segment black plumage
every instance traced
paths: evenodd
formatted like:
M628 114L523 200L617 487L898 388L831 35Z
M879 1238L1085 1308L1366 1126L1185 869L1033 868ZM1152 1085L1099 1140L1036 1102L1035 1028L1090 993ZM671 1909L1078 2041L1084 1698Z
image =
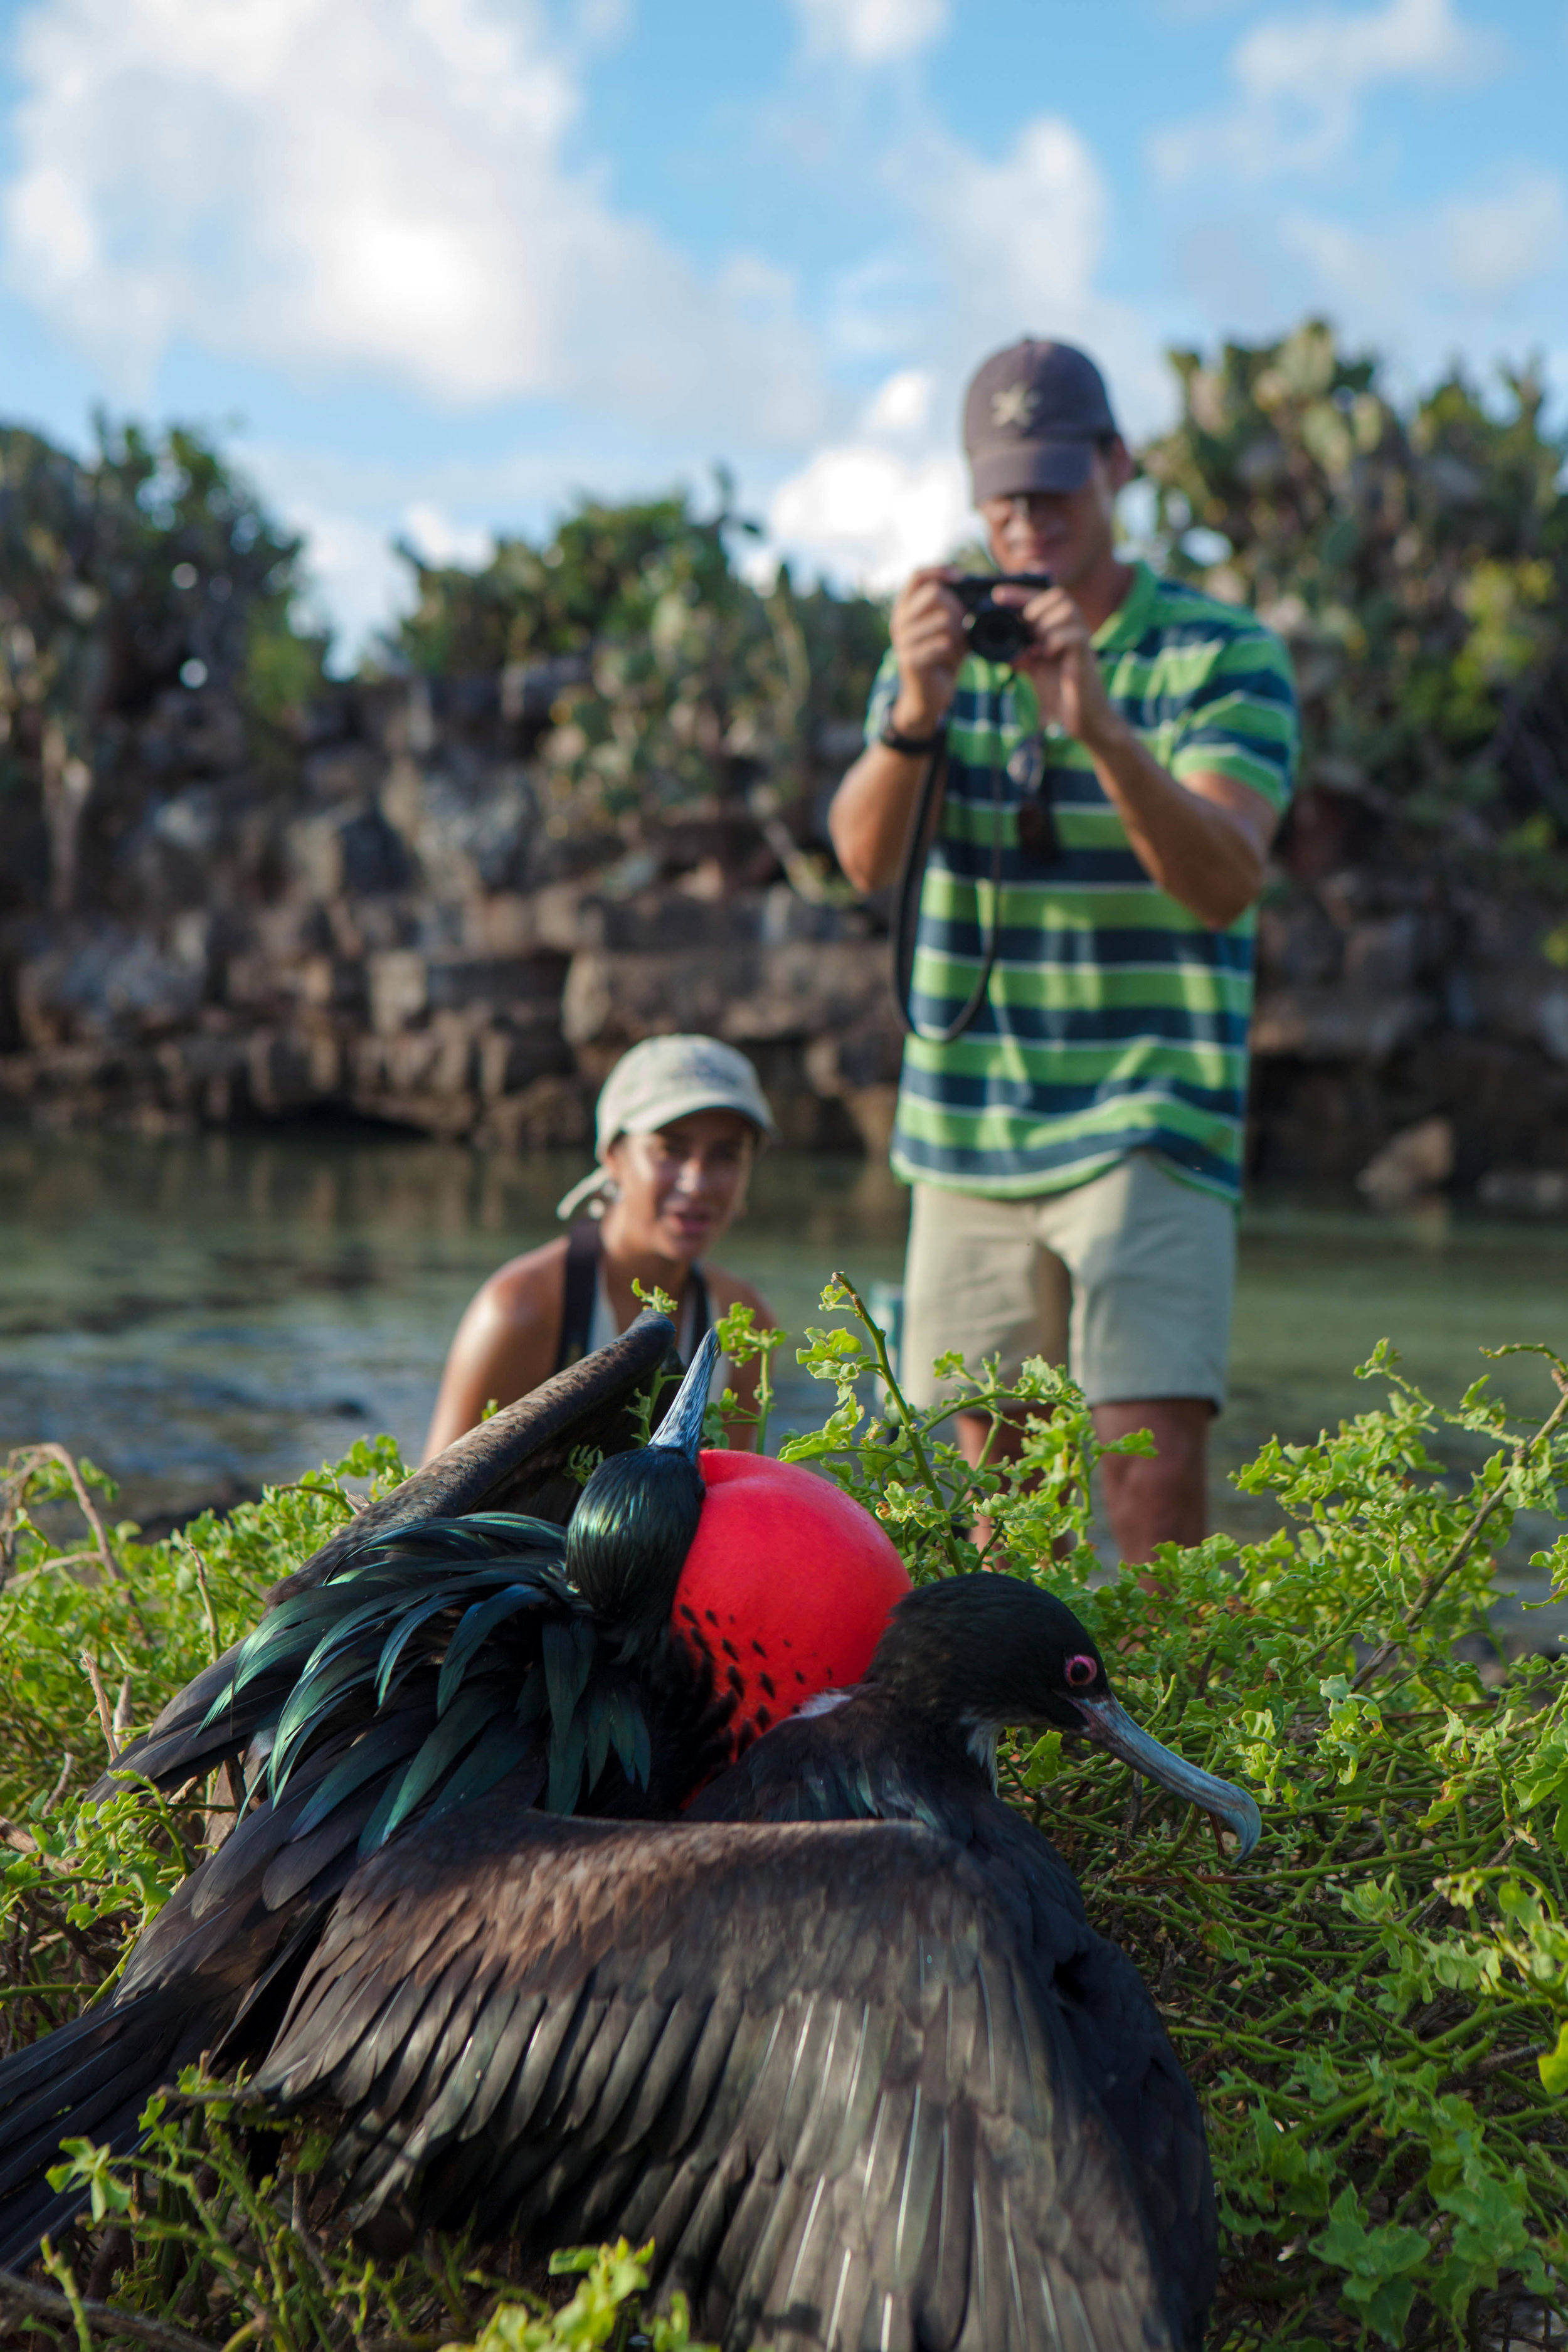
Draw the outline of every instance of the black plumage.
M621 2233L656 2241L661 2284L691 2295L698 2326L727 2347L962 2347L996 2352L1060 2344L1079 2352L1168 2344L1141 2216L1120 2147L1093 2098L1015 1916L973 1859L928 1829L906 1824L626 1826L519 1820L499 1793L464 1815L450 1843L419 1832L367 1864L336 1916L259 2084L276 2101L347 2113L333 2156L357 2226L393 2246L418 2221L516 2234L532 2248Z
M1215 2277L1213 2185L1198 2108L1131 1963L1089 1927L1073 1877L1050 1845L994 1795L996 1729L1015 1721L1085 1730L1225 1817L1247 1850L1258 1832L1252 1801L1145 1739L1119 1710L1090 1637L1061 1604L1013 1580L984 1575L925 1588L901 1603L859 1689L768 1733L700 1797L679 1826L549 1822L520 1812L503 1787L463 1813L447 1839L420 1829L365 1863L346 1889L258 2078L263 2096L336 2121L331 2164L353 2226L391 2245L427 2223L516 2235L531 2249L597 2234L656 2238L660 2286L689 2293L699 2326L727 2347L889 2347L1118 2352L1197 2344Z
M150 2093L205 2053L232 2058L264 2050L323 1921L355 1865L412 1820L442 1824L504 1778L513 1803L555 1812L666 1813L728 1759L729 1698L715 1698L707 1667L668 1632L675 1586L703 1492L694 1462L711 1350L693 1368L651 1449L609 1454L584 1486L569 1483L582 1528L488 1507L496 1495L552 1496L559 1462L579 1443L630 1440L629 1402L668 1357L668 1321L645 1315L622 1339L488 1423L368 1511L276 1591L260 1627L179 1694L119 1765L169 1790L221 1768L242 1809L233 1833L185 1880L139 1941L110 2000L0 2065L0 2265L26 2260L43 2230L59 2227L81 2200L47 2188L61 2137L89 2134L124 2153ZM638 1585L617 1522L630 1515L645 1573ZM427 1516L433 1502L470 1507L468 1517ZM95 1794L123 1785L107 1775Z

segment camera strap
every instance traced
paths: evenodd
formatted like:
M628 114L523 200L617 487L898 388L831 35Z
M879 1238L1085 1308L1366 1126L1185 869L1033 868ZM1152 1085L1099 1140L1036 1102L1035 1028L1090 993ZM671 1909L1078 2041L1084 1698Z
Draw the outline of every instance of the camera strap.
M911 1004L920 903L928 856L940 817L947 777L946 735L930 754L908 835L894 906L892 929L893 993L903 1031L925 1043L946 1045L956 1041L972 1024L986 997L996 952L1003 857L1004 768L998 760L992 763L992 833L988 908L982 923L982 950L979 971L967 1000L952 1022L939 1029L926 1030L914 1020Z

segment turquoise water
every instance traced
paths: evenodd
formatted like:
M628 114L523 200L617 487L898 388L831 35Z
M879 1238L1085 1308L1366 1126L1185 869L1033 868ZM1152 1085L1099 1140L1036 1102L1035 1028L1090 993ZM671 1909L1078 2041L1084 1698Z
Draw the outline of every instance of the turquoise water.
M520 1163L370 1129L144 1139L0 1129L0 1447L49 1436L89 1454L122 1482L121 1510L145 1520L339 1454L360 1431L387 1429L417 1453L451 1329L474 1287L503 1258L554 1233L553 1201L582 1167L575 1157ZM1359 1206L1262 1196L1244 1217L1231 1405L1215 1427L1215 1521L1250 1533L1264 1518L1226 1486L1225 1473L1273 1433L1300 1439L1376 1400L1351 1371L1387 1335L1428 1392L1451 1399L1485 1367L1479 1348L1524 1338L1568 1347L1568 1228L1445 1213L1382 1216ZM795 1329L815 1318L821 1282L839 1265L862 1286L900 1273L905 1196L878 1166L777 1153L760 1166L750 1213L723 1252ZM818 1416L823 1401L786 1359L783 1418L796 1424ZM1521 1406L1552 1402L1544 1374L1514 1362L1499 1382Z

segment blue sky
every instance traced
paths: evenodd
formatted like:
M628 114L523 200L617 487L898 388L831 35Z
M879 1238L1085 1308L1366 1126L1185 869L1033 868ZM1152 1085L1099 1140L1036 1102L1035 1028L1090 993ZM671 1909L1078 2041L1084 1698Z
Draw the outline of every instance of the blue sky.
M538 530L578 490L650 492L727 462L776 549L879 585L966 528L954 420L964 374L986 350L1026 331L1084 341L1102 360L1130 432L1157 427L1171 408L1165 346L1272 334L1313 310L1385 353L1397 382L1422 382L1456 355L1482 374L1500 357L1542 356L1563 415L1568 400L1568 0L0 0L0 413L81 446L93 406L221 426L274 504L310 531L321 595L352 644L397 597L395 533L437 554L478 555L492 530Z

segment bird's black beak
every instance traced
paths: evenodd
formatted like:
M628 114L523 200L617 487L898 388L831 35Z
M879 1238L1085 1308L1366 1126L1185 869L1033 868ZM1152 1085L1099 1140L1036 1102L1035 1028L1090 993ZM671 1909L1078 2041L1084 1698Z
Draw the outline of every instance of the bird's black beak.
M1261 1834L1261 1817L1258 1805L1247 1792L1194 1766L1142 1729L1113 1696L1088 1697L1074 1695L1068 1701L1080 1715L1088 1736L1136 1769L1209 1814L1237 1839L1237 1860L1245 1860L1256 1847Z
M701 1445L704 1418L713 1370L719 1353L719 1342L711 1328L704 1337L667 1412L649 1440L650 1447L681 1451L695 1466Z

